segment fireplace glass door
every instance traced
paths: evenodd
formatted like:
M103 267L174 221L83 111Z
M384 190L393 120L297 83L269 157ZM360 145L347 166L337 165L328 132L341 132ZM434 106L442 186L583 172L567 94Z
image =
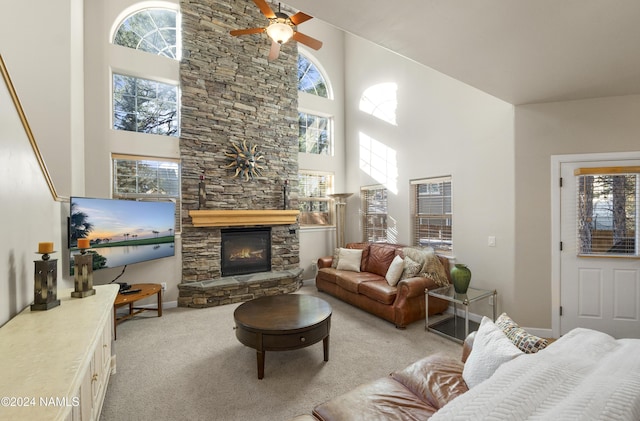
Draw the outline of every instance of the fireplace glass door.
M224 229L221 231L222 241L221 251L222 257L221 268L222 276L227 276L256 273L261 272L267 272L271 270L271 228L268 227L264 228L242 228Z

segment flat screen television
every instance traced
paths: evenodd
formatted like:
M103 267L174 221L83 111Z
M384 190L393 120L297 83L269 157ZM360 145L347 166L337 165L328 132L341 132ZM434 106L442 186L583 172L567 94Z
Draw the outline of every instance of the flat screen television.
M73 276L74 256L80 253L78 247L78 238L88 238L90 247L87 251L93 254L93 270L118 267L145 261L172 256L175 254L175 203L168 201L145 201L75 197L71 197L69 224L69 241L71 273Z

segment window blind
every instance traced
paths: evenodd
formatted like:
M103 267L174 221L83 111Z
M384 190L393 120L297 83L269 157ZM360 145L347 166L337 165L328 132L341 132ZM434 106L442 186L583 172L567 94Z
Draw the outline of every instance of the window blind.
M329 225L333 224L333 211L331 205L331 198L327 196L333 192L333 174L307 171L300 171L298 175L299 181L299 193L298 198L300 210L299 220L301 225Z
M173 201L176 205L176 232L181 232L181 216L180 161L175 159L162 159L128 155L112 154L113 170L112 197L122 199L153 201Z
M452 234L453 217L452 206L452 183L450 175L445 177L430 178L411 181L412 191L413 245L424 246L430 246L441 252L451 252L453 247Z
M387 189L380 185L374 186L361 187L361 191L363 219L363 241L368 242L372 242L389 241L387 229L387 214L388 212Z

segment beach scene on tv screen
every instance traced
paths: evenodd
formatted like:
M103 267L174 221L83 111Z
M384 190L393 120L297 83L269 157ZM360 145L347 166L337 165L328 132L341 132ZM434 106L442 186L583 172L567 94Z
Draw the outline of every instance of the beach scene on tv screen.
M71 273L73 273L73 257L81 252L78 246L78 239L89 239L89 247L86 251L93 254L93 270L111 268L175 255L175 204L171 202L150 202L126 200L86 198L73 197L71 201L69 231L70 237Z

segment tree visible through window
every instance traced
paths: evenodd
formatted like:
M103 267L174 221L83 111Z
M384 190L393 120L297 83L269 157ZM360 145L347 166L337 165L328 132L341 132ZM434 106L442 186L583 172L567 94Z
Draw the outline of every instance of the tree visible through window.
M298 90L304 92L326 98L328 98L328 91L325 79L317 67L306 57L303 54L299 53L298 58Z
M330 119L328 118L302 112L299 112L299 152L326 155L330 155Z
M638 234L637 205L640 185L639 181L640 173L619 173L606 168L602 169L585 168L576 170L578 191L578 213L577 218L579 254L584 255L612 254L638 256L636 239ZM607 170L611 173L596 174ZM623 167L620 171L625 172Z
M120 24L115 34L113 42L114 44L159 55L168 57L174 59L179 59L178 37L177 24L178 14L175 10L167 9L144 9L129 16Z
M113 129L172 136L178 136L179 123L178 118L178 87L156 81L117 74L113 74Z

